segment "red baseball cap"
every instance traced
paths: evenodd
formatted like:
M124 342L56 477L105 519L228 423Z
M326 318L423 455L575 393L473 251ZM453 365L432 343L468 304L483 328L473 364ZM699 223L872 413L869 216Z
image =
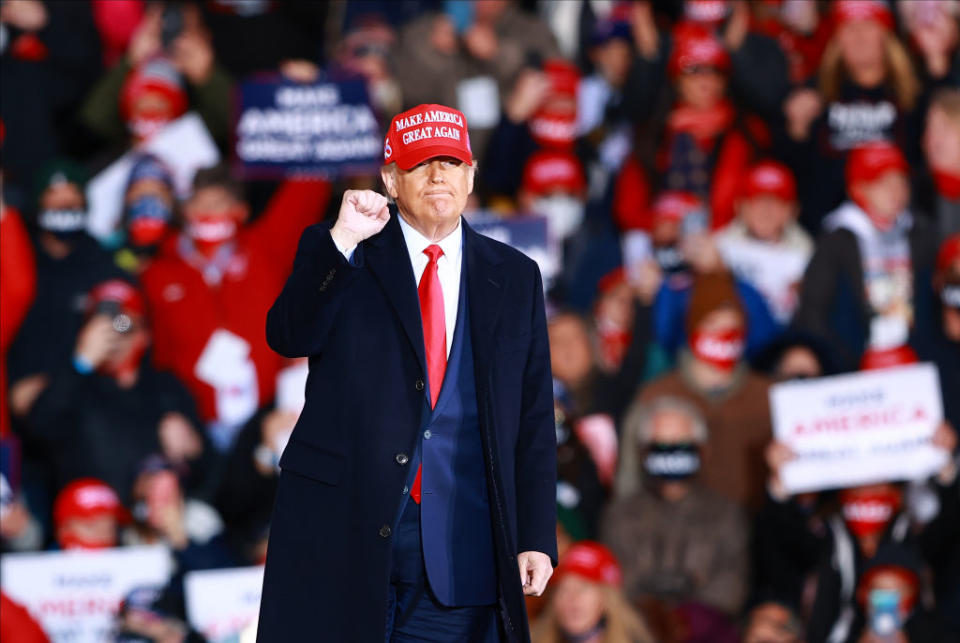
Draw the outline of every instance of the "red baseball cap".
M904 344L893 348L880 350L876 349L868 349L864 354L861 360L860 366L860 370L877 370L899 366L914 364L919 362L919 358L915 351L908 345Z
M654 221L666 220L681 221L691 212L704 206L698 197L690 192L669 190L660 193L655 200L651 208Z
M748 169L744 176L741 188L741 197L747 199L762 195L772 195L785 201L794 202L797 198L796 183L792 173L784 164L769 160L759 162Z
M181 74L167 58L157 57L146 61L129 72L122 87L120 97L120 109L122 117L127 120L131 117L136 100L147 92L156 92L165 96L170 103L171 109L170 117L175 118L186 112L188 105L187 95Z
M692 68L704 66L715 68L724 73L729 69L730 63L729 54L715 35L702 25L688 22L679 23L673 30L673 46L668 63L668 70L670 74L674 78Z
M559 188L570 193L578 193L583 191L586 187L582 165L577 157L572 152L557 150L542 150L534 153L528 160L524 168L522 183L523 189L536 195L545 195Z
M123 311L142 316L145 312L145 303L142 294L132 285L126 281L119 279L112 279L96 285L89 293L88 306L88 312L92 313L100 303L109 301L118 303Z
M431 158L445 156L456 158L471 166L473 159L465 116L458 110L438 104L422 104L397 115L391 120L384 144L384 164L395 162L402 170L408 170L420 163Z
M889 30L894 29L894 16L887 3L882 0L835 0L831 6L831 17L833 30L845 23L860 20L869 20L876 21Z
M609 549L600 543L592 541L581 541L572 545L561 558L553 576L553 581L559 581L565 576L573 574L594 582L619 587L622 583L622 572L619 564L615 557Z
M909 174L909 167L903 154L897 146L885 141L874 141L854 148L849 154L846 166L846 179L848 189L855 184L861 182L871 182L891 170Z
M83 519L94 518L106 515L111 515L121 521L125 520L126 514L118 497L112 488L100 480L93 478L84 478L73 481L61 490L55 501L53 515L55 524L59 526L71 519Z

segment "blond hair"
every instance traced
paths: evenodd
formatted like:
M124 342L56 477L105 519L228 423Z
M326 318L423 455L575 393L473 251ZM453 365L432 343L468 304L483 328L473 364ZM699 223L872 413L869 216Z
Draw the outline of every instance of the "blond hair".
M641 616L627 601L619 589L606 585L601 585L606 623L602 638L603 643L655 643L654 639ZM555 608L551 600L533 626L531 632L533 643L560 643L564 638L557 620Z
M889 32L885 34L884 51L887 70L887 80L893 89L898 106L901 110L908 111L913 108L920 92L920 84L916 77L910 57L906 49L894 33ZM821 61L819 73L819 88L827 103L838 100L842 84L847 76L838 40L833 37L825 49Z

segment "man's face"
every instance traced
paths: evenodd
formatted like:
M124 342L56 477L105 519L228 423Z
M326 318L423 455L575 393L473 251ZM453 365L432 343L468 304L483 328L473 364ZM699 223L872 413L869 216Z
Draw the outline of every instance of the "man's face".
M631 44L622 38L614 38L595 48L593 55L594 61L604 78L614 87L621 87L625 84L632 62L633 54Z
M722 99L725 90L726 82L724 76L711 67L702 67L679 75L677 88L682 102L698 109L706 109L715 105Z
M601 585L572 574L565 577L558 583L553 599L558 624L567 634L575 636L586 633L598 623L604 612L604 597Z
M953 173L960 173L960 123L953 119L942 109L935 107L929 111L926 128L922 140L924 152L927 161L933 169Z
M188 222L196 220L200 217L211 215L226 215L235 216L242 220L246 218L247 210L246 204L239 200L226 188L218 186L210 186L198 189L186 203L183 212L185 218Z
M112 547L116 545L116 538L117 522L115 517L111 515L103 515L98 517L86 518L76 518L68 520L58 528L58 541L78 542L89 548Z
M859 199L866 207L871 216L876 219L882 224L891 224L902 211L907 207L910 196L910 188L907 177L904 173L898 170L890 170L869 183L864 181L853 186L854 193L859 195Z
M785 352L777 365L774 373L776 378L781 381L800 378L808 378L819 377L823 374L821 366L815 354L808 348L804 346L794 346Z
M779 241L785 228L792 218L796 210L795 204L772 195L761 195L742 200L740 204L740 214L745 225L752 236L760 240L774 243Z
M58 182L46 189L43 193L40 200L40 210L63 210L84 209L84 195L76 184L68 182Z
M411 225L422 232L452 228L464 210L474 182L474 167L452 157L445 156L428 159L406 171L394 165L383 169L381 174L389 195L395 200L400 211Z
M657 413L651 420L651 442L658 444L689 444L695 441L693 425L690 418L684 413L672 410L664 410Z
M567 385L575 385L584 379L590 372L593 362L589 337L582 321L574 315L562 315L551 320L548 329L551 357L551 366L554 377Z

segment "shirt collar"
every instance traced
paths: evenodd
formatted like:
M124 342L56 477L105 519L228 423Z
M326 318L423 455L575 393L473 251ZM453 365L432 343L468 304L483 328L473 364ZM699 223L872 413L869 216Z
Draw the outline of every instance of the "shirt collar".
M462 217L458 218L456 228L444 238L437 242L431 241L410 225L398 212L397 214L405 242L412 259L416 261L421 259L426 261L427 257L423 253L424 249L435 243L443 250L443 255L453 263L459 258L462 240Z

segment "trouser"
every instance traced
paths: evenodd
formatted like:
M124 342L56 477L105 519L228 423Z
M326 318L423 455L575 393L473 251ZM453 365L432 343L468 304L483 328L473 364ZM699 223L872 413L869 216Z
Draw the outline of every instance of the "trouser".
M403 643L416 641L494 643L501 641L495 606L446 607L439 602L429 587L423 556L420 527L420 506L408 499L394 535L391 573L387 609L386 643Z

